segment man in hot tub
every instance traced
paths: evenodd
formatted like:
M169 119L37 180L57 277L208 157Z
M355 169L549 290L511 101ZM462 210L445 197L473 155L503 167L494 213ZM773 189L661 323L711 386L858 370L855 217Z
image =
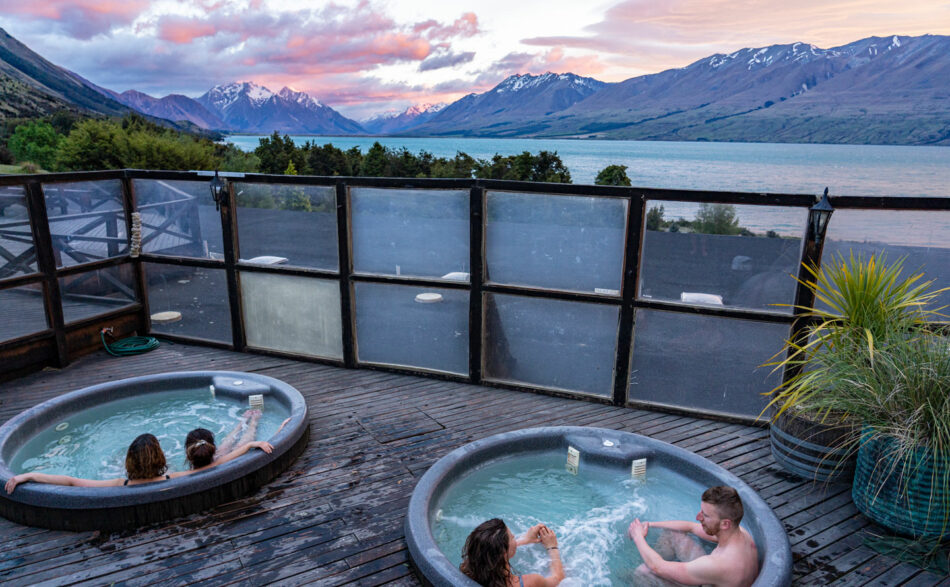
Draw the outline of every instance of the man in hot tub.
M746 587L753 583L759 572L757 548L751 535L739 525L743 515L742 501L735 489L726 485L708 488L702 495L700 512L695 516L698 523L685 521L643 522L636 518L629 526L628 533L635 543L644 562L636 571L637 585L710 585L726 587ZM645 540L649 529L662 529L655 551ZM716 548L708 555L689 533L707 541L717 543Z

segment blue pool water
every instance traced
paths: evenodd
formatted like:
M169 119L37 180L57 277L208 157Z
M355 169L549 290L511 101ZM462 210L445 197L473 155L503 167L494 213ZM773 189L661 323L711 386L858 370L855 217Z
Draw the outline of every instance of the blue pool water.
M184 455L184 443L187 433L194 428L205 428L213 432L218 443L232 430L248 407L247 403L223 396L213 397L210 388L205 388L146 394L140 397L122 399L102 404L69 417L40 432L24 445L11 460L10 467L16 473L35 471L95 479L125 478L125 458L128 446L134 438L143 433L151 433L157 437L165 453L169 471L180 471L188 468ZM266 402L257 431L256 440L265 440L271 437L289 413L280 404Z
M567 587L629 585L633 580L633 572L642 560L626 529L636 516L645 521L676 519L693 521L699 506L699 498L705 488L669 469L648 465L646 479L633 479L629 472L582 462L577 476L566 471L566 455L543 454L508 458L477 468L451 486L436 507L441 511L432 523L433 535L441 550L454 566L460 564L463 545L468 534L481 522L496 517L503 519L517 536L541 521L556 531L567 578L562 585ZM541 545L520 546L511 564L518 574L533 573L547 574L550 560ZM647 540L653 544L660 533L652 531Z

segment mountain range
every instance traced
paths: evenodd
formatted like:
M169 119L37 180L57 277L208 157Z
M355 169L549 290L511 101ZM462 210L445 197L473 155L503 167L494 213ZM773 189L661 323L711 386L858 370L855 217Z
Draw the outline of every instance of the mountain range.
M358 124L307 94L285 87L276 93L252 82L236 82L212 88L196 99L174 94L159 99L134 90L118 93L97 86L74 73L52 64L0 29L0 118L47 114L63 107L107 115L121 115L133 110L158 118L212 130L266 134L273 132L308 134L506 137L549 137L772 142L800 142L950 145L950 36L871 37L828 50L804 43L784 44L708 56L685 67L611 83L567 73L512 75L487 92L468 95L451 104L413 106L404 112L384 113Z

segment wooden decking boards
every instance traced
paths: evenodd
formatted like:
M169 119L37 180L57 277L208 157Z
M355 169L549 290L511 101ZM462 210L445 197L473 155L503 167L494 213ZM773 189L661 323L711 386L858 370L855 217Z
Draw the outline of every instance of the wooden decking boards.
M95 383L170 370L237 370L259 372L285 380L303 393L310 407L311 439L307 449L288 471L254 494L203 513L131 531L110 534L61 532L25 527L0 519L0 582L18 584L220 585L224 584L419 585L410 570L403 535L403 519L415 481L440 457L463 444L495 433L542 425L589 425L631 431L676 444L720 464L743 479L769 503L786 526L794 555L796 584L885 585L950 585L950 580L879 555L862 544L864 533L878 530L854 509L847 485L818 485L791 477L772 461L765 429L369 370L348 370L306 362L167 343L153 353L116 360L101 352L81 359L61 371L48 370L3 385L0 391L0 422L48 398Z

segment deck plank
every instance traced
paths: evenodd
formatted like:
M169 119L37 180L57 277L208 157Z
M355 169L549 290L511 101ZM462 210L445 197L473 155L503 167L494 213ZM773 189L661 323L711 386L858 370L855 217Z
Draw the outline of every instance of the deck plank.
M905 584L923 587L945 583L946 579L879 555L863 546L865 532L881 532L854 509L846 484L816 484L787 474L771 458L767 430L748 426L373 370L348 370L321 364L179 344L167 344L147 355L115 359L101 352L83 357L64 369L51 369L10 382L0 389L0 421L38 403L81 387L122 378L174 370L206 369L253 371L280 378L302 391L310 410L311 440L305 452L284 474L252 494L201 513L131 531L107 534L58 532L25 527L0 519L6 547L0 554L0 583L18 584L224 585L229 584L420 585L410 571L402 528L407 503L417 480L437 459L465 443L497 433L537 426L560 425L595 426L644 434L689 449L724 466L759 492L785 524L795 557L795 584L887 585Z

